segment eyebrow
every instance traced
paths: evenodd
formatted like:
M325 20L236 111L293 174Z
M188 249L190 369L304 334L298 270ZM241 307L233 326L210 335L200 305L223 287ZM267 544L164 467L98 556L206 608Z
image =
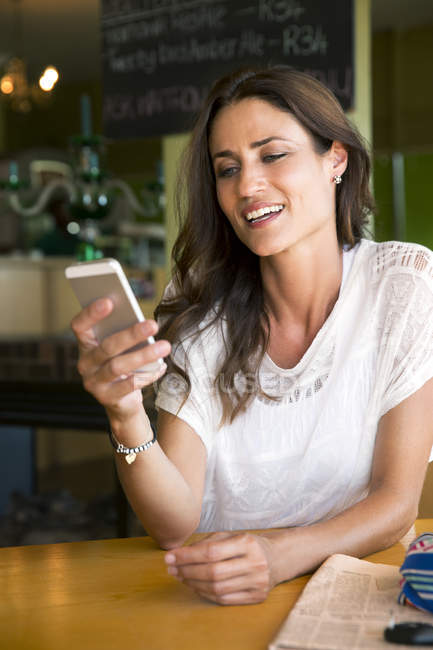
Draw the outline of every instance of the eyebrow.
M286 142L290 141L281 137L275 136L271 136L261 140L252 142L250 146L252 149L260 147L272 141L277 140ZM214 154L212 157L213 160L217 158L224 157L229 157L233 156L233 152L230 150L224 150Z

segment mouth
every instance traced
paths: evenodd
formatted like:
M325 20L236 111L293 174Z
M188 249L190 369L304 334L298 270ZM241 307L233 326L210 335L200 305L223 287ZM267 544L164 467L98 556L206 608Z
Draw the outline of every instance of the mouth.
M271 205L259 208L251 211L244 214L244 218L246 219L248 223L258 223L269 219L274 218L284 209L284 205L280 204L275 205Z

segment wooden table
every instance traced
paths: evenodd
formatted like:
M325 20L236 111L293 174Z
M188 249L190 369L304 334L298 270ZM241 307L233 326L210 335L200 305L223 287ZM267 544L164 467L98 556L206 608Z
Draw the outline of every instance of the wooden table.
M130 538L0 549L0 650L233 650L265 650L309 578L302 577L276 587L265 602L259 605L222 607L202 600L183 585L167 575L162 552L150 538ZM404 556L404 546L397 544L368 558L372 561L400 565ZM433 519L417 520L416 534L433 529Z

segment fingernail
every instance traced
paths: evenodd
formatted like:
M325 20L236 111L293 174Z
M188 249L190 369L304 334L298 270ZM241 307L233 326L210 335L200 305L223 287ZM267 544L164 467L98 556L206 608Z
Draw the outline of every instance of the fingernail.
M165 559L166 564L174 564L176 560L175 556L172 554L167 554L164 559Z
M157 354L160 354L164 356L168 354L170 350L170 344L165 341L160 341L155 344L156 346L156 350Z
M172 575L173 576L177 576L178 572L178 570L177 568L173 566L169 566L167 569L168 574Z
M95 303L95 307L96 311L101 312L105 311L106 309L106 301L104 300L99 300Z
M140 325L140 331L148 336L149 334L149 324L147 320Z

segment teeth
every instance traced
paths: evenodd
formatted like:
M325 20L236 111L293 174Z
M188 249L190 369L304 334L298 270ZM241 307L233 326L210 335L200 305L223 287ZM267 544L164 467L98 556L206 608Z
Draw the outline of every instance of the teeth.
M245 215L247 220L251 221L260 217L262 217L270 213L278 212L282 210L284 206L282 205L274 205L272 206L267 206L251 212Z

